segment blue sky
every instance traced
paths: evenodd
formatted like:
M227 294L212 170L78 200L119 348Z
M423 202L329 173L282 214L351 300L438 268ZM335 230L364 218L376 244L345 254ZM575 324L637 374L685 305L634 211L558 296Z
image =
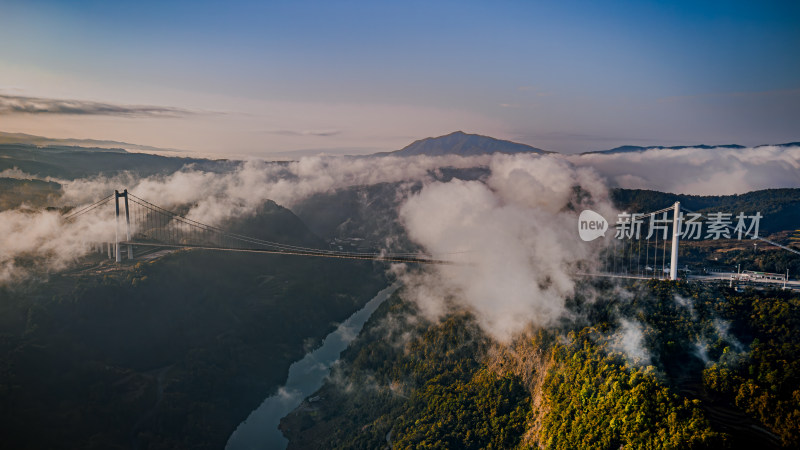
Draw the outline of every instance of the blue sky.
M0 1L0 92L7 106L0 105L0 130L58 137L109 139L209 153L262 155L300 149L386 150L399 148L414 139L461 130L520 141L546 149L567 152L601 149L623 144L772 143L799 140L800 106L800 6L797 2L679 1L665 2L604 1L316 2L304 1L80 2ZM50 108L64 99L76 104L156 106L175 113L106 114L107 108Z

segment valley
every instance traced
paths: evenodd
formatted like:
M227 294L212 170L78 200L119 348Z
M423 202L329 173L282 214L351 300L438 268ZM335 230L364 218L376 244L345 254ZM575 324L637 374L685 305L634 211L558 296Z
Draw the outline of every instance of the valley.
M293 397L279 426L290 448L488 448L664 447L733 448L744 442L789 449L798 443L796 397L800 385L792 363L800 346L792 336L799 316L796 292L681 281L573 279L578 269L608 256L609 243L582 244L573 230L576 212L591 207L603 212L650 211L678 201L697 212L731 211L762 214L761 235L794 246L800 186L709 196L592 185L605 179L556 155L505 145L504 141L456 133L412 144L423 155L314 158L282 163L159 157L106 149L38 148L1 144L0 221L6 229L0 288L0 399L3 403L4 441L15 448L221 448L263 400L281 394L292 364L320 347L322 340L384 288L396 282L404 285L371 315L318 390ZM238 236L328 252L429 255L456 262L442 267L271 254L229 253L178 245L158 247L116 264L103 252L86 252L86 242L108 241L109 210L82 225L67 225L56 218L123 186L153 197L175 213L204 220ZM680 264L698 273L715 268L800 274L800 256L775 248L752 249L748 241L684 241L680 248ZM258 425L247 433L259 443Z

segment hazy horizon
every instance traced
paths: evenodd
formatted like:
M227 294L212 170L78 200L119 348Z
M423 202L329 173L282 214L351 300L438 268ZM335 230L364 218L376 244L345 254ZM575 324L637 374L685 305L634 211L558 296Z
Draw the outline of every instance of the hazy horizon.
M621 145L772 144L800 140L796 127L800 114L800 62L795 56L800 39L796 24L800 7L788 3L604 2L543 3L409 2L398 4L299 2L140 2L135 5L87 2L7 2L0 20L0 130L55 138L111 140L201 154L265 156L296 151L387 151L400 149L415 140L463 130L566 154L611 148Z

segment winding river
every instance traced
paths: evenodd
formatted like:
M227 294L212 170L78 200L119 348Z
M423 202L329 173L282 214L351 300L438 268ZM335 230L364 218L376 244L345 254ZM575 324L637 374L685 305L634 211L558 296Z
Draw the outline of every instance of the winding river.
M237 428L230 437L226 445L226 450L246 450L285 449L288 442L278 428L280 419L296 408L303 400L321 387L334 362L338 360L340 354L358 334L367 320L381 304L398 288L400 284L395 284L382 290L361 309L353 314L325 338L321 347L309 353L302 359L291 365L286 383L273 395L267 398Z

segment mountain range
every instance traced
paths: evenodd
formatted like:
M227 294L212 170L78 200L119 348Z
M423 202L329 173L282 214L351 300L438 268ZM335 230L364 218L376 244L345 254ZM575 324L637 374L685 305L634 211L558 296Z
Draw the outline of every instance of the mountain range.
M677 150L689 148L708 149L742 149L748 147L736 144L718 145L707 145L701 144L699 145L665 146L645 146L647 147L626 145L607 150L606 150L584 152L580 154L607 154L630 153L641 152L649 150ZM800 142L791 142L789 143L768 145L760 145L753 147L755 148L769 146L783 147L800 146Z
M464 156L499 153L510 154L526 153L543 154L557 153L514 141L499 139L488 136L457 131L446 135L417 140L403 148L395 151L374 153L367 156L398 156L403 157L420 155L437 156L454 154ZM95 152L114 152L125 153L129 151L153 153L176 152L176 150L145 146L123 142L82 139L57 139L18 133L10 133L0 132L0 149L10 145L18 146L23 145L38 148L57 148L62 151L66 150L85 151L89 149ZM610 149L582 152L581 155L635 153L651 150L677 150L689 148L710 149L741 149L747 147L735 144L715 145L698 144L698 145L664 146L641 146L625 145ZM311 155L315 150L297 150L290 152L275 153L274 155L288 156L294 158ZM773 145L779 147L800 146L800 141ZM323 149L319 149L316 153L328 153ZM331 154L342 154L338 150ZM766 145L755 146L762 147Z
M382 156L388 155L397 156L411 156L418 155L439 156L449 154L457 154L463 156L473 156L482 154L503 153L509 154L522 153L534 153L541 154L558 153L545 150L528 145L507 140L503 140L476 134L469 134L462 131L457 131L446 135L422 139L414 142L400 150L375 154ZM677 150L689 148L708 149L741 149L747 147L735 144L715 145L697 144L699 145L665 146L637 146L627 145L605 150L582 152L581 155L594 154L611 154L643 152L649 150ZM800 141L774 145L779 147L794 146L800 146Z
M20 144L33 145L39 147L49 147L53 146L68 147L75 147L99 149L107 151L118 151L125 150L141 152L163 152L178 153L183 152L180 150L163 148L110 140L59 138L52 138L21 133L10 133L0 131L0 144Z

